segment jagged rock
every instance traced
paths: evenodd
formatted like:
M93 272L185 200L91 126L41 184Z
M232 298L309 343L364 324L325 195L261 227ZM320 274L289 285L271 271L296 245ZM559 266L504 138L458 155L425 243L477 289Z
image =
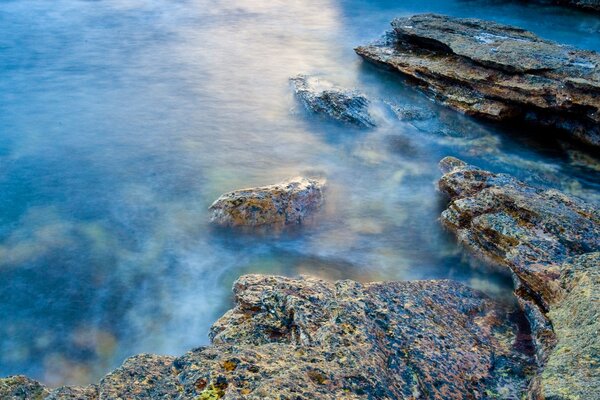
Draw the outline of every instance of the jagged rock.
M577 139L589 144L600 146L600 55L594 52L579 50L541 39L532 33L518 28L476 19L462 19L433 14L425 14L396 19L392 22L393 32L386 35L380 42L355 49L358 54L369 61L383 64L411 77L432 95L443 103L467 114L496 120L523 119L534 123L562 129Z
M364 128L374 127L376 125L373 119L369 113L369 101L366 96L356 91L347 90L339 88L328 82L314 77L309 77L304 75L300 75L290 79L297 96L308 110L316 113L325 115L336 120L355 125Z
M213 345L193 350L178 358L145 355L133 357L101 381L98 387L98 399L298 399L468 399L521 398L527 383L529 358L515 350L515 339L522 336L507 316L505 307L474 290L452 281L421 281L360 284L352 281L329 282L310 278L294 279L270 276L248 275L240 278L234 285L236 306L215 323L211 332Z
M281 225L302 223L309 214L319 208L323 201L323 191L325 180L297 177L274 185L238 190L221 195L209 208L212 222L222 226L255 226L271 224Z
M600 329L599 314L600 306L600 209L554 190L546 190L527 185L508 175L492 173L467 164L453 157L446 157L440 163L443 174L438 186L452 201L442 215L442 222L456 233L461 242L479 254L509 267L518 282L517 294L528 317L537 340L539 363L545 366L544 372L535 380L534 391L542 399L600 398L600 340L597 333Z
M45 399L49 394L49 390L36 381L24 376L13 376L1 379L0 380L0 399L5 400L38 400Z

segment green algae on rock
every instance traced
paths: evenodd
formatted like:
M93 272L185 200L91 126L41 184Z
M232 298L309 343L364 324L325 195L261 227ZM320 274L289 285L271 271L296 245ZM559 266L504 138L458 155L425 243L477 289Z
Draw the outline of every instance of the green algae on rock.
M492 173L467 164L453 157L447 157L439 164L444 175L439 182L439 189L450 197L451 202L442 214L442 222L457 234L460 241L478 254L511 268L518 286L516 292L527 315L536 338L539 364L545 368L532 384L532 394L541 399L584 399L600 397L600 339L597 334L600 329L599 311L600 307L600 209L557 191L532 187L508 175Z
M434 14L424 14L405 18L399 18L392 21L393 30L377 43L356 48L356 52L366 60L389 67L411 77L431 95L446 105L465 113L494 120L519 119L564 130L577 140L600 147L600 55L596 52L579 50L542 39L532 33L519 28L477 19L463 19Z
M133 357L103 379L86 394L82 390L80 400L103 399L192 399L200 400L235 399L416 399L511 399L523 397L530 376L531 358L515 349L515 344L522 335L507 315L511 309L459 283L445 280L435 281L392 282L362 284L352 281L330 282L307 277L295 279L272 276L249 275L240 277L234 286L236 306L215 323L211 331L212 345L195 349L180 357L142 355ZM72 399L43 388L46 399Z
M237 190L221 195L210 207L212 222L222 226L256 226L273 224L277 225L296 224L302 223L308 215L319 208L323 202L323 191L325 183L324 179L297 177L274 185Z

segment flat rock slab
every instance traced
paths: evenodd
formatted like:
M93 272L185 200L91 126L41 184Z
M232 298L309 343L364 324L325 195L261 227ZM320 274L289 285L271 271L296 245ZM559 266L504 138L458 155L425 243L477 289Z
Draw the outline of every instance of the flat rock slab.
M600 211L596 207L554 190L532 187L506 174L495 174L467 164L455 158L447 157L440 164L443 174L438 187L451 198L451 202L442 214L442 222L457 234L460 241L478 254L510 268L519 284L516 292L529 319L537 342L539 363L545 366L544 371L535 381L534 392L546 399L600 398L600 340L597 334L600 328Z
M463 19L434 14L425 14L396 19L392 23L393 31L374 44L356 48L356 53L367 60L390 67L412 78L442 103L467 114L495 120L523 119L533 123L564 130L576 139L600 147L600 55L594 52L579 50L539 38L534 34L519 28L476 19Z
M319 78L299 75L290 79L294 88L295 94L309 111L326 116L332 119L363 128L367 128L374 127L376 124L369 112L369 100L365 95L353 90L342 89L327 81Z
M261 187L236 190L222 195L210 206L211 222L223 226L249 226L301 224L309 214L319 208L323 201L323 191L325 180L297 177L277 184Z
M514 349L520 333L507 317L508 309L474 290L452 281L393 282L362 284L351 281L330 282L306 277L297 279L271 276L249 275L240 278L234 285L235 307L216 322L211 331L213 345L193 350L181 357L141 355L130 358L122 366L105 377L99 384L84 388L62 388L51 391L34 382L9 378L0 381L0 395L4 399L16 390L33 390L45 399L71 399L74 392L80 400L99 399L307 399L512 399L521 397L527 385L529 358ZM10 391L1 391L10 384Z

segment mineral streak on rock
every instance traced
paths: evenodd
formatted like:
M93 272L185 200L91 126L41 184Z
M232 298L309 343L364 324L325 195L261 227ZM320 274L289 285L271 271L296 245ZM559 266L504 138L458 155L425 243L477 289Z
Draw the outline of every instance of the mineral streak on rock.
M290 79L297 96L308 110L316 113L325 115L333 119L357 126L363 128L370 128L376 125L373 119L369 113L369 101L366 96L358 92L339 88L328 82L314 77L309 77L302 74Z
M495 120L520 119L566 131L575 138L589 144L600 146L600 55L594 52L579 50L542 39L532 33L519 28L476 19L462 19L433 14L425 14L396 19L392 22L393 30L377 43L355 49L358 54L367 60L388 66L412 78L433 96L444 104L467 114Z
M144 355L131 357L119 368L108 375L87 395L81 391L83 399L127 399L299 399L474 399L521 398L527 383L529 358L515 351L515 341L520 335L507 317L508 309L474 290L452 281L422 281L361 284L353 281L330 282L309 278L292 279L272 276L248 275L240 278L234 285L235 307L216 322L211 331L213 345L192 350L180 358ZM53 390L49 395L56 399L72 398L57 396ZM32 384L24 382L24 390Z
M439 163L444 174L439 183L439 188L451 198L448 208L442 214L443 223L456 233L461 242L478 253L510 268L518 285L516 292L527 315L537 340L539 361L544 367L543 373L534 380L533 394L543 399L577 399L600 398L600 340L597 333L600 329L600 212L597 208L555 190L546 190L527 185L508 175L492 173L467 164L453 157L447 157Z
M237 190L220 196L209 208L212 222L222 226L256 226L272 224L282 225L302 223L309 214L319 208L323 202L323 191L325 183L325 179L316 179L297 177L274 185Z

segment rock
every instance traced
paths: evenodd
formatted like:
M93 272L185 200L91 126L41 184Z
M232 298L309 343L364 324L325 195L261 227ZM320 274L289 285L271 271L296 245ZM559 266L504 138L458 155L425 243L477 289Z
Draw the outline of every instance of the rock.
M401 121L419 121L426 120L430 119L434 117L434 113L432 111L418 107L410 105L406 105L387 102L387 104L390 108L396 117Z
M510 310L476 291L453 281L390 282L362 284L351 281L330 282L306 277L297 279L270 276L248 275L240 278L234 285L235 307L216 322L211 331L212 345L193 350L178 358L144 355L133 357L101 381L98 387L99 399L325 399L462 399L521 398L528 381L529 358L515 350L515 341L522 336L506 314Z
M49 394L49 390L38 382L24 376L13 376L0 379L0 399L5 400L38 400L45 399Z
M596 11L596 12L600 11L600 0L541 0L540 3L549 3L578 8L584 10Z
M308 110L316 113L325 115L333 119L357 126L363 128L370 128L376 125L373 119L369 113L369 101L366 96L358 92L339 88L326 81L304 75L300 75L290 79L297 96Z
M600 147L600 55L594 52L579 50L541 39L532 33L518 28L476 19L462 19L433 14L426 14L396 19L392 22L393 32L386 35L380 42L355 49L358 54L367 60L388 66L412 78L430 94L444 104L467 114L500 121L518 119L563 130L573 137L585 143Z
M302 223L309 214L319 208L323 202L323 190L325 183L325 179L313 179L297 177L280 183L268 186L238 190L221 195L209 208L212 222L222 226L256 226L273 224L281 225Z
M460 241L478 254L510 268L518 285L516 292L527 315L536 338L539 363L545 367L544 372L536 378L534 388L539 398L550 399L598 398L600 394L600 376L598 361L600 357L599 321L600 299L600 209L557 191L532 187L504 174L496 174L476 168L452 157L446 157L440 164L443 174L438 187L451 198L448 208L442 214L442 222L457 234Z

